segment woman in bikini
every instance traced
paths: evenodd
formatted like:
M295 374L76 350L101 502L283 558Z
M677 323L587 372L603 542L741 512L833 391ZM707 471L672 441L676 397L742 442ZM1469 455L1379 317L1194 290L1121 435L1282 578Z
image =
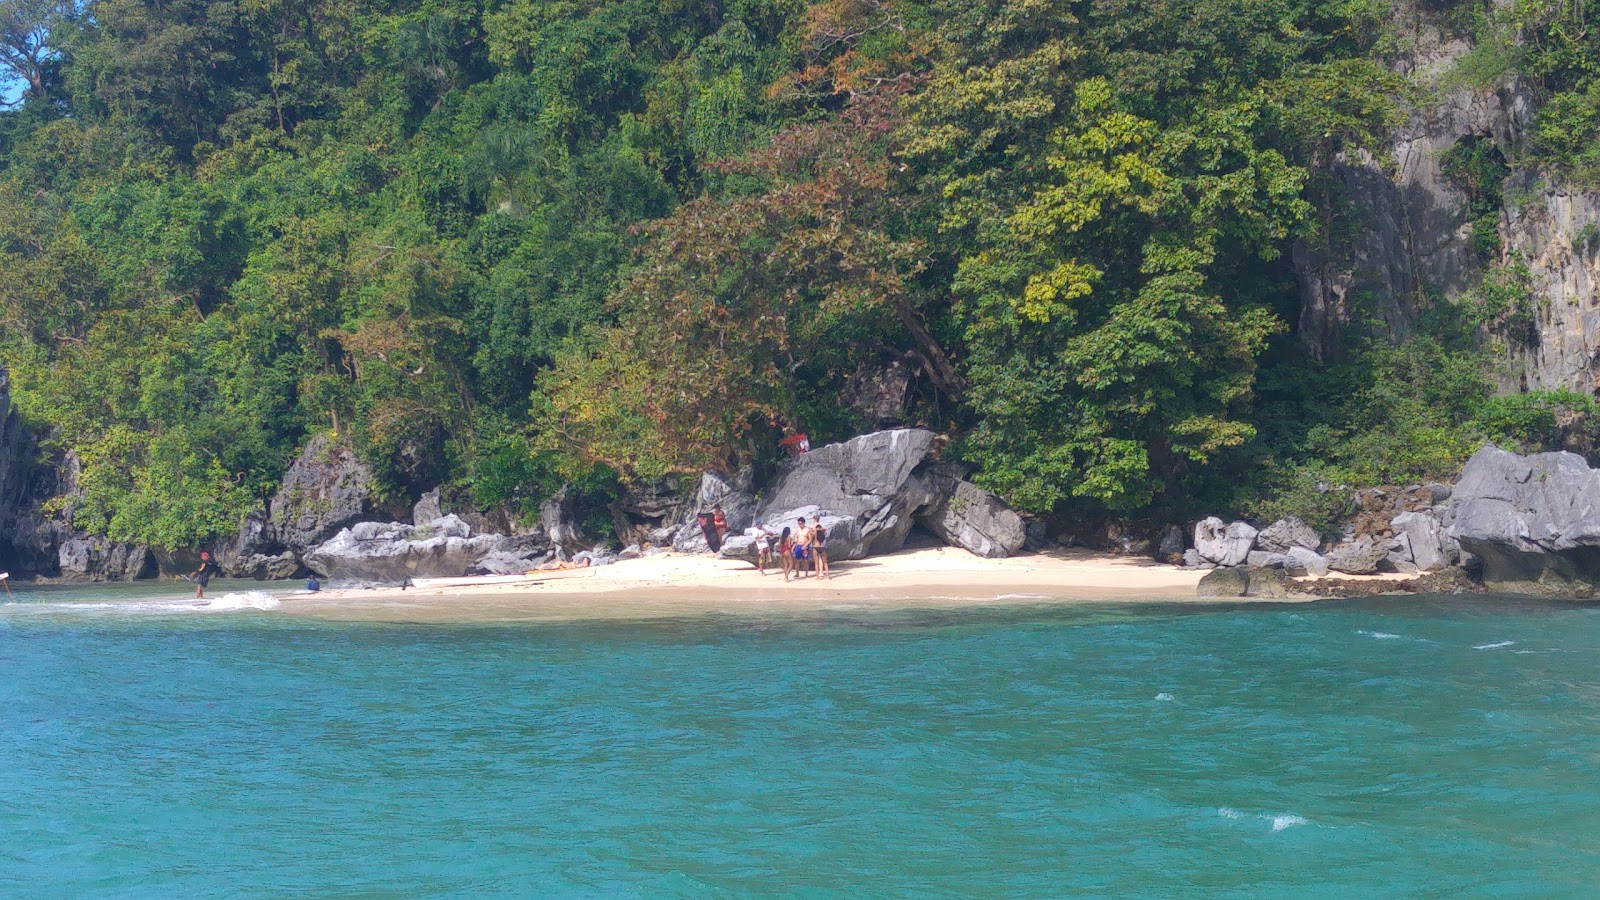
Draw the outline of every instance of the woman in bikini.
M780 536L777 551L785 581L789 581L794 565L792 554L793 540L790 527L783 527Z

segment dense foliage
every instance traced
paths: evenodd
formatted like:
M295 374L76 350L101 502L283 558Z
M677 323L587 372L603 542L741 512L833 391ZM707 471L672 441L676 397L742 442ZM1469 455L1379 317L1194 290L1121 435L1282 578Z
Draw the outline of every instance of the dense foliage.
M1444 474L1483 435L1540 443L1593 405L1576 395L1496 400L1488 389L1485 321L1452 319L1402 345L1358 344L1340 365L1313 364L1292 337L1299 301L1286 257L1293 240L1317 238L1338 198L1326 171L1339 151L1377 147L1402 87L1381 60L1387 4L1362 0L732 0L722 3L628 0L401 0L385 4L315 0L0 0L0 216L0 350L26 415L83 460L81 525L172 548L207 542L265 499L308 434L327 429L351 440L396 500L443 483L484 503L530 503L565 479L601 488L637 476L763 461L788 428L835 440L864 425L839 399L850 379L890 360L909 360L919 373L907 418L950 433L983 482L1028 512L1084 515L1182 512L1198 502L1245 506L1253 491L1293 499L1310 483ZM1537 71L1549 95L1538 130L1554 165L1582 169L1596 142L1592 38L1571 34L1572 0L1520 0L1505 12L1457 10L1464 27L1537 34ZM1498 202L1504 161L1468 147L1448 162L1486 216Z

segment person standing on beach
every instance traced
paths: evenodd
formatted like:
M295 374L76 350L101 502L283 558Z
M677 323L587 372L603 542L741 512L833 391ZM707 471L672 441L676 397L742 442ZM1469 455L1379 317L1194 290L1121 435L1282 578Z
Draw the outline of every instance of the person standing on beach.
M210 579L218 572L218 568L212 560L209 552L202 552L200 566L187 577L196 584L195 599L204 599L204 591Z
M729 526L724 512L720 504L713 505L713 515L712 519L713 525L718 534L719 542L724 539L729 529Z
M753 539L757 555L757 561L758 569L763 576L765 575L765 566L771 559L771 540L772 534L767 530L762 521L758 519L753 526L746 530L745 534Z
M813 517L813 524L810 532L811 536L811 551L814 561L815 571L822 578L831 580L831 572L828 561L827 552L827 533L821 522L820 513Z
M793 553L795 567L798 577L806 577L807 564L811 558L810 548L812 540L811 532L803 516L797 519L795 543Z
M785 581L789 581L794 565L792 557L793 543L792 533L790 527L784 527L781 532L777 549L778 554Z

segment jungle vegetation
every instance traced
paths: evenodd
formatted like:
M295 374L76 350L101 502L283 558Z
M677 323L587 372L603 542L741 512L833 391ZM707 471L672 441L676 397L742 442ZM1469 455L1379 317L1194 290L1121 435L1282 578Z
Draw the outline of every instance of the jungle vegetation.
M977 0L0 0L0 350L22 411L53 447L82 457L80 525L165 547L195 546L226 532L266 498L309 435L329 431L353 443L397 503L439 484L483 504L531 505L564 481L602 492L636 477L770 462L786 429L805 429L818 444L867 426L840 398L850 378L896 360L916 371L907 419L946 433L983 483L1028 513L1081 518L1314 508L1332 485L1446 476L1485 436L1529 446L1565 439L1594 406L1584 395L1494 396L1492 343L1477 303L1439 303L1427 326L1399 342L1353 330L1335 363L1312 360L1295 334L1300 300L1289 258L1294 242L1328 240L1339 153L1381 149L1409 87L1390 69L1392 6L1383 0ZM1542 79L1537 149L1553 172L1595 171L1599 47L1588 21L1600 0L1519 0L1514 5L1444 4L1440 14L1481 39L1468 76L1492 79L1514 68ZM1485 287L1482 303L1518 301L1514 272ZM1462 177L1490 170L1463 156Z

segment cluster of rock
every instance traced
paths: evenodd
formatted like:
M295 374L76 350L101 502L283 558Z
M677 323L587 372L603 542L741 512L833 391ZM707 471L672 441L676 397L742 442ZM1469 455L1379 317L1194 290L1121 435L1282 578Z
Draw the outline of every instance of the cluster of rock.
M1335 573L1366 575L1381 572L1412 574L1441 571L1462 562L1462 547L1449 529L1456 515L1449 486L1434 484L1398 489L1370 489L1356 494L1357 513L1333 541L1296 517L1285 517L1259 530L1243 520L1229 523L1210 516L1195 525L1193 547L1184 553L1183 562L1187 567L1219 570L1205 576L1200 591L1203 596L1287 596L1288 578Z
M749 470L731 477L709 472L696 479L677 476L636 481L609 508L616 537L626 548L613 554L581 526L576 494L567 489L545 499L536 528L446 509L437 491L425 496L413 509L411 523L373 521L369 471L338 448L313 441L296 463L268 512L248 519L238 541L218 557L225 571L247 577L287 577L302 567L336 582L394 582L406 577L522 572L557 558L601 565L670 548L689 553L710 551L696 516L719 505L731 529L720 555L754 561L753 541L741 533L760 517L776 530L803 517L822 516L833 559L854 559L901 550L912 527L919 524L950 544L989 558L1007 556L1022 550L1026 535L1023 520L996 497L968 482L963 469L935 459L935 434L922 428L877 432L811 451L785 464L764 499L757 499Z
M542 535L514 536L496 533L478 534L460 517L451 513L421 524L364 522L341 530L335 537L310 550L303 561L308 568L337 582L396 582L408 577L452 577L467 574L514 574L528 571L550 560L555 554L548 539Z
M1212 516L1195 525L1194 547L1183 554L1186 567L1207 568L1246 566L1259 569L1282 569L1292 575L1324 575L1334 572L1357 575L1391 572L1410 574L1440 570L1461 562L1461 546L1448 530L1455 510L1448 502L1448 487L1433 485L1417 488L1436 498L1441 490L1445 495L1438 503L1421 510L1403 510L1391 515L1381 529L1361 530L1351 527L1337 540L1331 541L1301 520L1292 516L1277 521L1259 531L1245 521L1226 523Z
M1005 557L1022 550L1026 539L1026 523L998 498L965 480L966 472L958 466L935 459L935 434L924 429L911 428L876 432L813 450L785 463L767 495L752 513L774 531L820 515L827 533L830 559L857 559L901 550L913 526L920 525L950 544L988 558ZM756 562L754 539L734 534L723 545L720 556Z

